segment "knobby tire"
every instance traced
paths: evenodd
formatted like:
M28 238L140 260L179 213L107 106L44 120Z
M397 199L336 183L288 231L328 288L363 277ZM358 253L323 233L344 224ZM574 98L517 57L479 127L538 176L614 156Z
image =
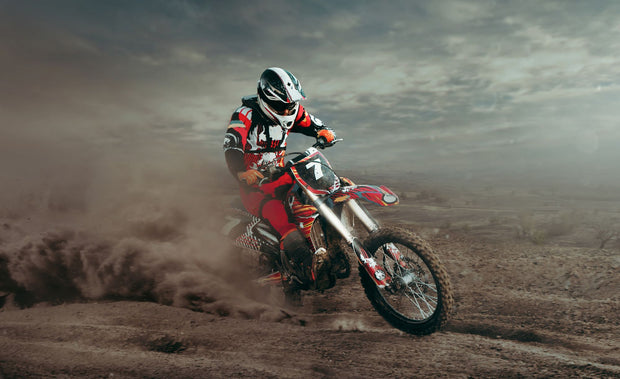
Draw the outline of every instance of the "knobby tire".
M428 244L418 236L404 229L393 227L384 227L369 235L364 244L369 254L373 255L381 265L389 271L388 267L384 267L385 262L378 259L382 255L381 248L390 243L399 246L409 254L411 261L419 261L414 266L429 273L434 283L429 283L428 288L432 288L432 292L436 292L436 296L431 297L436 302L423 300L424 294L420 298L427 304L436 304L431 314L426 317L417 318L404 314L391 304L390 300L386 299L398 298L398 294L388 293L377 287L364 268L360 266L359 273L362 285L368 298L375 309L386 321L399 330L416 335L425 335L430 334L442 328L448 321L454 302L451 284L446 269ZM403 298L399 301L409 301L415 297L408 284L401 293ZM423 287L424 283L421 279L417 288Z

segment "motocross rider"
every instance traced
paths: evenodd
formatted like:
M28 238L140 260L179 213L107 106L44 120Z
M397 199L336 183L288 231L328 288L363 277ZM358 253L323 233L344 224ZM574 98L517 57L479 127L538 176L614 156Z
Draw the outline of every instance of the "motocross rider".
M293 74L281 68L273 67L265 70L258 81L257 94L243 97L242 104L232 115L225 137L224 146L225 157L229 170L239 183L241 199L246 210L255 216L267 220L280 235L280 248L285 254L293 276L287 284L293 291L314 288L317 270L322 258L312 251L305 237L291 221L284 205L284 196L293 184L293 179L288 172L270 180L266 178L264 170L270 165L282 165L289 133L293 132L324 139L330 144L336 137L334 131L327 127L317 118L309 114L300 103L305 97L301 84Z

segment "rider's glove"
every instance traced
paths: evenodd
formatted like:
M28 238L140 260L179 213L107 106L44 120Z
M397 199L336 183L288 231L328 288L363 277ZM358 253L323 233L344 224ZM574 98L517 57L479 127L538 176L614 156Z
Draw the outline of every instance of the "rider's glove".
M317 138L319 138L321 137L325 139L326 143L331 143L335 140L336 136L334 132L332 130L328 129L320 129L317 134Z
M258 171L253 169L249 170L246 170L248 171L238 173L237 176L240 181L245 181L248 185L252 185L254 184L260 179L264 178L264 175Z

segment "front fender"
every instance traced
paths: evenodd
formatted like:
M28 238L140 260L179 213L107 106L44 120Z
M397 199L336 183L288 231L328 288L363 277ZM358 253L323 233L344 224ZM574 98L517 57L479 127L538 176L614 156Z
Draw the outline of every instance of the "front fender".
M352 199L362 199L384 206L389 206L398 204L399 202L398 196L385 186L361 185L354 185L350 186L343 186L336 194L332 195L334 202L340 202Z

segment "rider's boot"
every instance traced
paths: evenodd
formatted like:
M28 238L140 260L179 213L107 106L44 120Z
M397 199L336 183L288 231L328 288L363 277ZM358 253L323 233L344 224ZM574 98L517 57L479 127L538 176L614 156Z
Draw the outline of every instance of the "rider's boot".
M312 266L313 254L306 239L299 230L293 230L287 234L281 239L282 261L288 270L291 277L290 283L302 290L310 289L314 281L314 276L312 272Z
M285 294L292 303L301 303L300 291L305 290L312 289L321 291L334 286L335 279L326 268L329 259L327 251L322 247L313 253L309 247L307 240L297 229L285 236L282 240L281 246L284 254L283 259L286 263L288 269L293 277L284 286Z
M332 288L335 284L335 276L331 272L329 268L329 262L331 262L328 252L325 248L322 247L313 253L312 269L314 276L315 280L314 285L314 289L322 292L327 289Z

